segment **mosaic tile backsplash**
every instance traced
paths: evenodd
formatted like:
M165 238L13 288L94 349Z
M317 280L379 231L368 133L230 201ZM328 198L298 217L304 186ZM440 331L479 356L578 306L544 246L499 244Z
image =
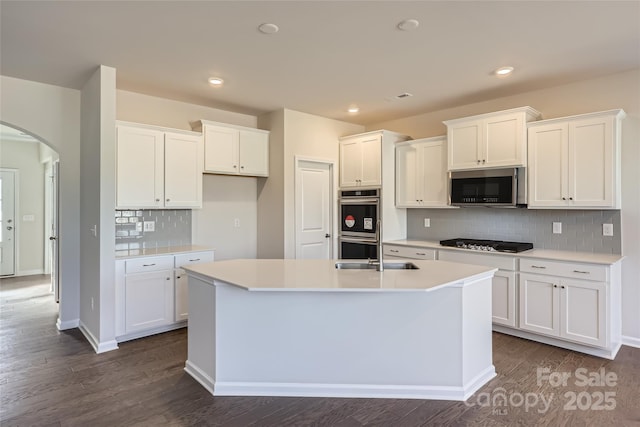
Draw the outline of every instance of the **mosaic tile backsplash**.
M183 209L179 210L115 210L116 250L124 250L185 245L191 245L192 223L192 210ZM150 231L150 223L153 223L153 231Z
M458 209L408 209L407 238L414 239L436 241L454 238L470 238L527 242L533 243L534 248L614 254L621 254L620 211L612 210L539 210L517 209L475 208L462 208ZM610 237L602 235L602 223L613 224L614 235ZM562 234L552 234L552 222L562 222ZM432 227L424 228L424 218L430 218Z

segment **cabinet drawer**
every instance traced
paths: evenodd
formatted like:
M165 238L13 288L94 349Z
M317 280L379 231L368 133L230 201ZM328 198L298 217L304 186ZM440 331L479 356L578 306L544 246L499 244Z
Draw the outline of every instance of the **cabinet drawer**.
M399 258L419 259L430 260L435 260L435 250L428 249L422 248L399 246L392 246L384 245L383 250L383 254Z
M160 257L146 257L131 259L125 261L125 270L126 274L152 271L169 270L174 268L174 256L162 256Z
M467 253L456 251L439 250L439 260L484 266L496 268L504 270L515 271L516 269L516 257L489 254Z
M561 262L545 260L528 259L524 258L520 262L520 271L549 275L598 281L604 282L608 281L608 267L603 265L586 264L569 262Z
M188 265L192 264L208 262L212 262L214 259L214 253L211 251L206 251L204 252L197 252L182 254L175 255L175 267L177 268Z

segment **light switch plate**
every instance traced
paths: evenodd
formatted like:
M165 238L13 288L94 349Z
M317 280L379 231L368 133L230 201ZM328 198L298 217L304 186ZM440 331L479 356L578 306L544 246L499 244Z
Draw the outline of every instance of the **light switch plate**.
M552 225L553 233L554 234L562 234L562 223L560 222L553 222L553 227Z
M430 227L430 218L424 218L424 227L426 228Z
M603 236L613 236L614 234L613 224L603 224Z

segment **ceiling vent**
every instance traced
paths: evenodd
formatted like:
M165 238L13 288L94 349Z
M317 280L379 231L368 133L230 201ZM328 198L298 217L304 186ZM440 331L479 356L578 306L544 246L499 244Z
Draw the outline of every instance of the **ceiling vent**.
M405 92L405 93L400 94L394 97L397 99L402 99L410 97L414 96L413 95L409 93Z

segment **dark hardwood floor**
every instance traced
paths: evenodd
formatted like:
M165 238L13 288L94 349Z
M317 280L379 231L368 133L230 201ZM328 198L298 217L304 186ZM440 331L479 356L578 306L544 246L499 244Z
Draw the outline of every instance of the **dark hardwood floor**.
M378 425L383 426L563 426L575 425L604 426L640 426L640 349L623 347L614 362L500 334L494 334L494 362L499 375L466 402L415 400L258 397L213 397L183 371L186 354L186 330L179 330L121 344L119 350L97 355L77 329L61 332L56 330L57 305L53 301L46 276L33 276L25 278L2 279L0 285L0 426L8 426L280 426L297 425L342 426ZM603 385L582 385L582 371L578 368L584 368L584 374L609 373L608 382ZM572 375L564 386L547 380L538 382L538 369L549 368L550 379L557 380L563 371ZM507 398L507 405L501 405L501 393ZM611 375L618 377L615 386Z

